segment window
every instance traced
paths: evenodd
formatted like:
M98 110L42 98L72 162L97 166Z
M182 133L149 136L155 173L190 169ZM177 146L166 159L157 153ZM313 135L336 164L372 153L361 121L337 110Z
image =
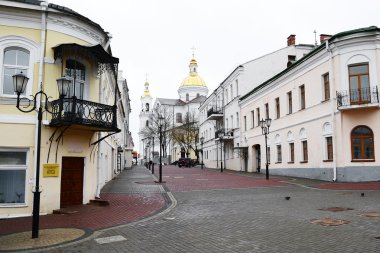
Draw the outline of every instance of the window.
M189 101L189 95L190 94L186 93L186 101Z
M176 113L176 123L182 123L182 113Z
M238 85L238 79L235 80L236 90L236 96L238 96L239 95L238 90L239 92Z
M225 103L226 105L229 101L228 100L228 89L225 89L225 101L226 99Z
M4 50L3 67L3 77L2 94L7 95L14 95L14 92L12 76L16 74L21 72L28 77L29 67L29 63L30 55L29 51L22 48L16 47L9 47Z
M149 121L147 119L146 121L146 127L150 126L149 125Z
M197 93L196 97L199 97L200 95L201 94Z
M224 128L228 129L228 119L226 119L226 127Z
M146 103L145 106L146 111L149 111L149 103Z
M300 109L302 109L300 110L305 109L305 87L306 86L302 85L299 87L300 97Z
M329 73L326 74L322 76L323 78L323 85L324 99L325 101L330 99L330 90L329 77Z
M267 154L268 160L268 164L270 164L270 148L271 147L267 146Z
M257 108L256 111L257 122L257 126L260 126L260 108Z
M7 150L3 149L5 150L0 150L0 205L4 205L25 204L26 184L27 152L23 150Z
M352 160L374 160L374 138L373 133L371 129L365 126L358 126L352 130L351 135Z
M251 128L254 128L255 125L254 124L255 119L254 118L254 111L251 111Z
M282 158L281 145L276 145L277 155L277 163L281 163L282 162Z
M325 138L326 140L326 155L327 161L333 161L333 147L332 136L330 136Z
M349 78L350 92L350 96L351 104L359 104L366 103L370 101L370 95L369 72L369 67L367 63L363 63L365 64L361 64L350 66L349 67Z
M269 118L269 106L267 102L265 105L266 118Z
M244 127L244 131L247 131L247 127L246 116L244 116L243 119Z
M234 98L233 93L233 88L231 83L230 85L231 99L232 100Z
M275 99L276 111L276 119L280 118L280 102L279 98L277 98Z
M229 116L231 117L231 129L235 128L234 127L233 115Z
M308 151L307 140L303 140L302 142L301 140L302 152L302 160L303 158L302 162L307 162L308 160Z
M294 143L289 143L289 163L294 163Z
M239 118L239 114L240 113L236 112L236 127L239 128L240 127L239 124L239 120L240 122ZM245 117L245 116L244 115L244 117Z
M291 91L287 93L288 107L288 114L292 114L292 93Z

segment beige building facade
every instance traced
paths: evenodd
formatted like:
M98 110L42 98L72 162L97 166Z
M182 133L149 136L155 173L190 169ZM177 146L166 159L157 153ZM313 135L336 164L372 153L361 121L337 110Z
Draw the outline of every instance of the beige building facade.
M379 39L380 29L376 27L369 27L339 33L333 36L321 35L321 44L304 57L292 64L288 68L264 82L239 99L240 110L242 145L248 150L248 171L255 172L262 168L261 172L265 174L266 153L268 151L269 174L274 175L283 175L318 179L330 181L374 181L380 179L380 164L376 158L380 156L379 143L380 112L379 108L378 87L380 68L380 60ZM252 119L252 112L261 112L261 119L271 118L271 122L266 150L264 135L257 119ZM253 121L254 125L249 124Z
M45 214L69 205L85 204L96 197L105 181L112 179L116 175L118 147L125 143L119 140L120 136L110 139L106 137L120 132L123 127L118 124L117 115L123 115L120 101L122 97L118 85L118 67L119 59L112 56L110 46L110 36L97 24L85 17L65 7L38 1L0 1L0 170L0 218L32 215L33 193L36 188L36 174L40 175L39 188L41 192L40 214ZM37 151L37 112L24 113L16 108L17 96L13 90L12 76L21 72L29 78L25 93L20 95L22 99L20 109L29 110L27 99L38 101L41 99L43 106L47 99L43 96L32 97L41 90L49 96L47 110L43 113L41 137L41 167L36 169ZM65 97L59 97L56 79L65 76L71 81ZM104 153L111 150L107 157L108 161L102 160L99 143L106 145L103 139L107 139L108 149L104 149Z

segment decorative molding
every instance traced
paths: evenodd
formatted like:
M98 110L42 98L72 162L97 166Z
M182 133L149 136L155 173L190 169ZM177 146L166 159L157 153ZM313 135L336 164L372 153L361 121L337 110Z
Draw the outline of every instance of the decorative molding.
M19 124L35 124L36 122L36 116L26 116L14 115L0 114L0 123L4 123Z

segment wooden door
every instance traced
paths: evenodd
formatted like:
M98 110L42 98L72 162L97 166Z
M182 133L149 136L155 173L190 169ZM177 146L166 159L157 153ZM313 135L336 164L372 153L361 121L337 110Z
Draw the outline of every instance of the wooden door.
M83 186L84 164L84 157L62 157L62 167L61 184L60 207L66 207L72 205L78 205L83 204Z

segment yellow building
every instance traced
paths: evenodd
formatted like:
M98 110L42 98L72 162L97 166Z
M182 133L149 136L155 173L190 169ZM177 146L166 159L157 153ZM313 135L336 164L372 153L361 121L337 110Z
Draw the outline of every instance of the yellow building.
M68 8L44 2L30 0L26 1L0 1L0 163L0 218L7 217L26 216L31 214L33 205L33 192L36 188L36 181L39 170L39 189L41 193L40 213L50 213L55 209L75 204L84 204L95 198L103 184L115 175L115 171L120 142L117 138L107 138L107 147L102 158L99 151L99 141L108 136L120 132L117 122L120 111L119 103L121 95L118 86L118 58L111 56L110 37L99 25ZM37 135L38 123L36 109L26 114L16 108L17 96L13 89L12 76L21 72L29 78L25 92L20 95L20 109L25 110L33 109L33 102L29 105L26 99L35 100L37 109L41 98L43 107L47 101L45 96L32 96L43 90L48 96L47 110L43 113L41 137L41 166L36 170L37 152L38 148ZM56 79L65 76L71 81L66 96L60 98ZM112 165L109 171L103 171L108 164Z

